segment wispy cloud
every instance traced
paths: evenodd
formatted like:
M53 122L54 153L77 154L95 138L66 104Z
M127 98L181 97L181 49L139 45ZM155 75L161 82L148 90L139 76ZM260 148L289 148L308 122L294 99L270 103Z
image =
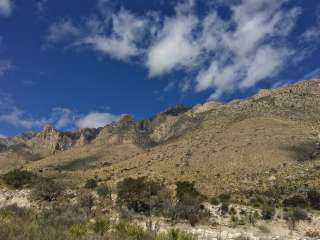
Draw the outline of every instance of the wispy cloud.
M94 112L87 114L82 114L67 108L53 108L49 116L43 117L38 117L30 114L16 106L15 102L9 94L0 93L0 123L2 122L17 128L28 129L40 129L49 124L50 124L57 128L62 130L66 129L85 128L93 128L102 127L114 121L118 120L120 116L109 113L103 112Z
M108 113L95 112L91 113L82 117L76 121L76 126L80 128L95 128L102 127L106 125L116 121L119 120L120 116L115 115Z
M13 1L11 0L0 0L0 16L7 17L11 15L13 10Z
M319 45L320 31L320 5L319 5L316 11L316 24L310 27L304 32L302 36L302 40L308 43L308 44L313 43L318 43Z
M112 15L111 19L112 25L112 29L111 34L102 33L96 29L89 36L84 39L82 43L90 46L94 49L112 57L119 60L126 60L137 55L141 54L138 44L144 36L145 30L148 24L147 20L136 16L132 13L122 8L120 11Z
M184 91L191 89L197 92L212 90L211 98L218 98L225 94L255 86L259 82L276 77L290 63L295 64L299 50L290 43L289 38L302 11L299 7L287 4L290 0L264 0L218 1L214 4L208 4L208 11L200 16L197 12L197 1L189 0L177 1L173 14L167 16L160 12L147 12L143 15L138 15L122 7L113 9L111 1L99 0L99 12L86 20L83 27L76 27L68 21L68 27L62 27L58 29L74 29L70 31L61 31L65 33L57 36L61 39L78 35L75 41L77 47L85 46L109 57L124 61L133 59L144 65L149 73L149 77L154 78L180 71L185 73L187 82L177 84ZM318 35L318 29L311 28L300 38L311 39ZM229 10L230 16L222 19L218 9L217 4ZM53 23L50 28L56 29L58 25ZM307 56L299 52L300 58Z
M65 41L68 40L76 38L74 37L78 37L81 35L81 31L75 26L74 25L70 19L62 19L62 20L56 23L54 23L51 25L50 25L47 36L47 41L51 43L57 43L61 41Z

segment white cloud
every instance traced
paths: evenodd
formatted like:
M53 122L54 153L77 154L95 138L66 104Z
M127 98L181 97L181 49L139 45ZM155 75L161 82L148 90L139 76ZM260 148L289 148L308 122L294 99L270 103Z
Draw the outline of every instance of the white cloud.
M70 19L64 19L59 22L51 24L48 31L47 39L49 42L56 43L58 42L67 40L71 38L78 37L81 35L81 31L75 26L74 25Z
M319 41L320 37L320 21L319 23L312 27L308 29L304 32L302 36L302 40L306 42L307 43L315 42L316 43Z
M2 16L6 17L11 15L13 8L13 1L11 0L0 0L0 16Z
M116 59L121 60L127 60L132 57L139 55L141 53L138 44L140 40L144 37L144 32L148 22L146 19L139 18L130 12L122 8L119 12L113 14L111 19L112 23L112 30L111 34L104 34L100 32L93 32L83 40L83 43L89 45L94 49ZM96 20L95 22L91 21L90 24L95 23L95 29L97 29L97 25L100 22Z
M19 109L15 108L10 111L11 112L5 113L0 115L0 122L4 122L15 127L23 128L28 129L42 127L49 122L45 119L37 119L27 116L25 112Z
M20 109L16 106L14 101L11 96L2 92L0 92L0 122L2 122L11 125L15 127L19 127L23 128L30 129L34 127L40 127L46 123L46 119L38 119L28 116L24 111Z
M72 126L76 120L77 116L72 110L65 108L54 108L53 110L52 108L51 116L49 122L53 123L56 128L59 129L64 129L64 128Z
M264 1L243 0L240 4L231 6L233 15L228 22L217 19L217 15L208 16L204 23L204 31L203 35L204 51L213 56L207 59L211 62L208 68L204 69L203 66L196 79L196 91L202 91L208 89L214 89L215 92L211 95L211 98L218 98L225 93L231 92L241 88L248 88L265 79L273 77L284 68L289 56L294 52L283 41L293 28L297 17L300 13L299 9L295 8L285 12L281 7L285 1ZM211 42L211 47L207 44Z
M76 122L76 126L80 128L95 128L102 127L106 125L116 121L119 120L120 116L114 115L109 113L105 113L93 112L81 118Z
M208 10L201 17L197 13L197 0L181 0L177 2L173 14L165 16L158 12L147 12L141 16L122 8L116 10L112 6L112 0L98 0L99 12L88 18L81 30L75 28L70 21L65 28L74 30L61 31L69 34L53 34L53 39L62 39L70 35L74 36L81 32L76 40L77 46L88 46L98 52L118 60L127 61L133 58L147 67L150 77L157 77L177 71L181 71L187 74L188 82L183 80L184 84L177 84L183 92L192 88L196 91L213 90L212 98L218 98L225 94L238 90L252 87L261 81L274 77L286 68L287 63L296 59L296 52L292 47L288 38L296 24L297 19L301 12L300 8L285 4L293 0L258 0L218 1L213 4L208 4ZM230 10L230 18L222 18L215 4L221 4ZM315 33L304 34L309 38L314 37ZM59 32L57 25L52 32Z
M302 38L303 41L309 44L313 42L315 43L319 43L320 33L320 5L318 5L318 7L316 11L316 23L312 26L310 27L303 33Z
M163 26L158 32L157 38L149 48L146 65L149 70L149 75L152 77L170 73L176 70L182 70L188 73L197 72L195 79L195 90L200 91L211 89L215 90L210 98L218 98L225 93L232 92L240 88L250 88L262 80L276 76L280 71L284 69L289 58L295 52L287 45L286 38L292 30L301 11L298 7L284 10L283 5L288 0L243 0L228 5L231 11L231 17L227 20L220 18L216 10L212 9L202 19L194 13L194 2L187 1L183 4L178 4L175 15L169 18L165 18ZM191 86L189 81L187 87Z
M157 39L150 48L148 53L147 60L146 64L149 70L149 75L152 77L157 76L171 72L171 71L181 67L185 67L193 64L196 60L200 53L200 47L196 44L192 38L192 34L193 30L198 23L197 19L193 16L189 15L190 16L180 15L175 18L170 18L166 19L163 27L158 34L158 38Z
M0 138L6 138L6 136L2 134L0 134Z
M25 111L17 107L14 101L10 95L0 92L0 123L5 123L14 127L26 129L40 129L44 127L49 124L60 130L80 128L93 128L102 127L108 124L118 120L121 116L114 115L110 113L102 112L93 112L86 115L80 114L70 109L58 107L59 108L53 108L49 114L45 117L39 117L29 114Z

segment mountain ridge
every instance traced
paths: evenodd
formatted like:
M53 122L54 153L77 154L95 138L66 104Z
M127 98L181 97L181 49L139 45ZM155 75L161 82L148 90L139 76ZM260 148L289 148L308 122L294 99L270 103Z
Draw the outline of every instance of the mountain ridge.
M318 141L312 127L317 126L317 122L320 118L320 80L310 80L271 90L262 90L254 96L241 100L224 103L214 101L196 105L191 108L180 106L168 109L158 114L153 118L137 122L131 117L126 115L119 121L98 129L83 129L73 133L67 132L62 133L50 127L39 133L32 135L17 136L28 141L16 141L16 145L4 144L9 139L1 139L0 144L0 163L2 172L18 167L39 171L57 178L65 178L77 184L90 177L98 177L111 183L127 177L148 176L164 180L169 184L179 180L193 180L199 188L210 195L217 192L223 192L225 188L244 190L256 186L252 183L245 185L245 180L273 168L286 170L285 165L296 169L296 162L307 162L311 159L319 159L319 152Z

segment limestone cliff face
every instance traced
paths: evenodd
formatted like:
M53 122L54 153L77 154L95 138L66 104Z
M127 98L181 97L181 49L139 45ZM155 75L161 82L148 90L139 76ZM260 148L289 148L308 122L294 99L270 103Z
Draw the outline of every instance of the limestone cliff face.
M83 129L76 132L60 132L51 126L46 126L42 132L38 133L26 133L16 137L10 138L0 139L0 154L9 153L15 153L28 160L36 160L47 156L55 153L58 151L64 151L76 146L82 146L91 142L97 135L100 131L100 129Z

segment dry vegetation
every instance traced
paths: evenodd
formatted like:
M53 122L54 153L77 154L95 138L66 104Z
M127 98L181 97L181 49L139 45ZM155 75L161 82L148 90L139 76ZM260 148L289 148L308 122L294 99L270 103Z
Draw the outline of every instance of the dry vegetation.
M188 222L192 225L203 223L215 225L218 221L205 205L209 203L218 211L222 220L225 215L231 225L253 225L258 221L267 221L280 219L287 222L289 228L294 229L300 221L311 221L310 216L320 212L320 140L319 136L320 102L320 81L308 81L291 86L274 90L262 96L258 95L242 101L235 101L227 104L211 103L195 107L190 110L186 109L162 113L153 120L139 123L139 128L156 123L160 126L151 134L155 139L163 137L164 141L154 144L144 145L137 142L143 134L136 136L136 129L131 129L132 120L127 120L129 125L117 125L99 130L99 134L90 144L76 145L64 151L56 151L38 160L24 160L21 170L8 171L11 167L3 169L2 182L12 188L32 188L32 200L39 203L39 212L30 212L16 208L2 210L6 216L1 218L0 234L7 234L7 239L49 239L44 237L48 231L57 239L155 239L193 239L183 233L173 232L158 236L150 230L144 231L139 227L126 223L113 221L114 216L131 219L133 215L146 218L157 217L168 219L171 223L180 222ZM0 164L10 167L8 156L14 157L12 164L19 160L12 152L3 151L0 155ZM245 206L248 211L243 211L236 206ZM316 235L316 231L311 231L305 234ZM49 206L47 210L54 212L46 213L44 206ZM65 205L73 201L73 207ZM13 222L16 217L17 225Z

